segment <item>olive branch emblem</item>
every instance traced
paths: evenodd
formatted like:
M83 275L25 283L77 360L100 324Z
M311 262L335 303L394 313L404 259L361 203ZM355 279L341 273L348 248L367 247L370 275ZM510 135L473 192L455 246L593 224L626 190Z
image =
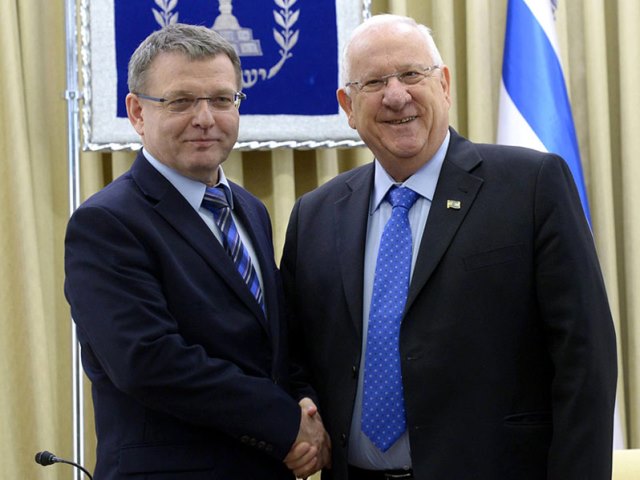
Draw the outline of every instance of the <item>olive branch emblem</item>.
M299 18L300 10L293 11L292 8L298 0L273 0L280 10L273 10L274 19L276 23L281 29L273 28L273 34L274 38L280 48L279 50L280 58L278 62L270 68L268 74L266 69L262 68L258 69L247 69L243 70L243 88L249 88L256 84L258 80L266 80L274 77L280 70L286 61L293 56L292 51L299 38L299 30L293 31L293 27Z
M173 24L176 24L178 20L178 12L172 14L172 10L177 6L178 0L154 0L156 5L162 10L152 9L156 22L162 27Z
M285 61L293 56L291 51L298 41L299 35L299 30L293 31L291 30L294 24L298 21L300 10L292 12L290 9L298 0L274 0L276 4L281 9L273 11L275 22L283 29L279 31L274 27L273 32L274 38L281 48L279 51L281 58L279 62L270 69L268 78L273 77L281 68Z

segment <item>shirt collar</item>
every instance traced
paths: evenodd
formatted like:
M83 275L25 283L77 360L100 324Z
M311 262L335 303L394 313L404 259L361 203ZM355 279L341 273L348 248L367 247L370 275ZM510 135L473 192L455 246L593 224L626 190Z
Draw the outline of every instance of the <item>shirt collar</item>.
M393 179L385 170L377 159L374 161L374 188L369 213L372 214L377 210L384 199L388 191L393 185L404 186L409 188L430 201L432 201L440 172L448 147L450 140L450 133L448 130L445 138L441 145L432 158L428 161L417 171L404 182L400 184Z
M183 196L196 211L200 208L206 188L204 183L186 177L170 167L162 163L144 148L142 153L152 166L170 182ZM233 209L233 195L228 181L221 166L218 168L219 176L219 181L215 186L223 185L227 188L223 189L227 198L230 208Z

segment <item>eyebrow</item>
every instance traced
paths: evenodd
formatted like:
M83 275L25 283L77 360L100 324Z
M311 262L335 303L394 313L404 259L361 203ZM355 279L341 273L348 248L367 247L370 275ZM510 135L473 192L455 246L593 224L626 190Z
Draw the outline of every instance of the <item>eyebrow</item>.
M232 89L224 88L217 90L211 91L205 94L201 95L189 90L184 89L168 91L163 94L163 97L174 97L187 95L191 96L200 97L210 97L217 96L222 94L226 94L233 95L236 91Z
M420 63L411 63L409 64L405 64L394 69L391 73L395 73L409 70L414 69L421 69L425 67ZM374 74L367 74L363 75L363 78L376 78L384 76L390 73L376 73Z

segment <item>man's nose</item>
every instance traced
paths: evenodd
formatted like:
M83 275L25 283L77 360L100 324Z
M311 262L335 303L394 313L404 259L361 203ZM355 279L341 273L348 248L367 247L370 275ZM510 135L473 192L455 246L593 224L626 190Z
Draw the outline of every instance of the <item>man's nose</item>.
M393 109L402 108L407 102L411 100L411 96L408 91L407 85L403 84L397 77L389 77L383 90L383 104L388 107Z
M209 103L207 99L203 98L199 99L193 107L193 124L202 128L208 128L215 124L215 119L214 112Z

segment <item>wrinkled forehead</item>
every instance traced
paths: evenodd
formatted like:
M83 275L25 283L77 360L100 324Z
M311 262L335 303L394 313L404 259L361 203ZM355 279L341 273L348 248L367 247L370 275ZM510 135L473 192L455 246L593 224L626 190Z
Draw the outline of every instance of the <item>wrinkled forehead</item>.
M379 75L417 66L427 67L433 63L427 41L423 33L415 27L402 23L373 25L357 33L351 40L346 53L347 69L346 73L348 78L353 78L365 75Z
M207 53L199 55L191 55L179 49L172 49L157 53L144 73L143 79L145 87L152 83L157 82L162 83L179 80L196 82L213 78L221 80L231 80L234 84L234 88L240 89L241 83L241 77L237 68L230 57L223 52Z
M148 76L145 80L145 87L150 90L158 91L166 95L177 92L188 92L200 95L206 93L221 91L232 91L236 89L236 73L230 59L225 54L210 55L194 58L179 52L165 52L156 56L148 70Z

